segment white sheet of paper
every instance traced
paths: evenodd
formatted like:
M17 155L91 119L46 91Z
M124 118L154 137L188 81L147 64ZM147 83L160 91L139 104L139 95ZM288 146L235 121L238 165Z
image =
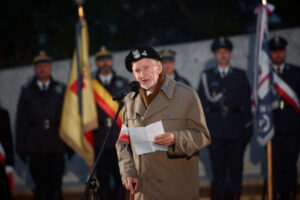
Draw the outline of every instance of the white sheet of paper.
M157 151L167 151L168 147L163 145L157 145L153 143L155 136L159 135L165 132L162 124L162 120L154 123L150 124L145 127L131 128L129 128L129 134L130 138L134 145L137 155L140 155Z

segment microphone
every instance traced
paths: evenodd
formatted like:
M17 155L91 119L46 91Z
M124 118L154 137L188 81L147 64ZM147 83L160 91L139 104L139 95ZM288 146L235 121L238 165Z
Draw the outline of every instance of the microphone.
M112 99L115 101L119 101L123 99L128 93L134 91L134 92L138 92L139 87L140 89L140 84L136 81L132 81L128 86L119 92L115 95L114 95Z

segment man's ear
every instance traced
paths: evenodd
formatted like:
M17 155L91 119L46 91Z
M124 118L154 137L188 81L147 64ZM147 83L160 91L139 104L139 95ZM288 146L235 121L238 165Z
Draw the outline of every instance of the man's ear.
M157 69L159 73L159 75L162 71L162 64L159 60L157 63L157 67L159 67Z

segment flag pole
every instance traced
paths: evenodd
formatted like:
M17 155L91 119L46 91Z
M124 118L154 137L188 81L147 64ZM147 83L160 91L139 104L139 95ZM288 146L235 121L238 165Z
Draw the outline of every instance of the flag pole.
M272 142L270 139L267 144L267 157L268 173L268 185L267 189L268 193L268 200L273 200L273 176L272 159Z
M77 81L78 79L77 85L78 103L79 108L79 112L81 127L81 132L83 135L83 126L82 107L82 81L81 72L80 61L79 42L79 37L81 33L82 24L81 23L81 19L85 18L84 17L84 13L83 6L84 0L75 0L75 1L78 6L78 13L79 21L76 26L76 50L77 68ZM94 199L94 196L92 188L91 190L90 188L89 193L90 200ZM90 166L89 169L89 173L91 173L93 169L92 170L92 166Z
M272 139L270 139L267 144L267 184L268 200L273 200L273 171L272 150ZM262 0L262 3L265 7L267 4L267 0Z
M78 5L78 13L79 21L76 27L76 53L77 57L78 75L78 87L79 105L79 115L81 116L82 132L83 134L83 126L82 109L82 81L80 65L80 61L79 44L78 46L79 40L79 36L81 33L82 24L80 20L84 18L84 10L82 4L83 6L84 1L82 0L76 0L76 4ZM92 172L92 168L90 165L89 172Z
M78 13L79 19L82 19L84 16L84 12L82 4L79 4L78 7Z
M81 71L80 52L79 46L80 40L79 40L81 33L81 29L82 27L81 20L84 16L82 4L83 4L83 1L81 0L76 0L76 2L78 6L78 12L79 20L77 24L76 25L76 34L75 36L76 52L77 71L77 86L78 104L78 109L80 120L80 131L82 135L83 133L83 126L82 107L82 76Z

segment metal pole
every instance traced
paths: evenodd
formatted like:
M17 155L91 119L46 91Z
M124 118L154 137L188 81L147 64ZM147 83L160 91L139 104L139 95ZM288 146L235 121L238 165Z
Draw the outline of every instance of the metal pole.
M78 101L79 115L81 119L82 117L82 89L81 91L82 84L81 71L80 60L79 43L80 42L79 40L81 32L81 22L79 21L76 25L76 53L77 71L77 89Z
M83 7L82 8L83 0L77 0L75 1L78 6L78 12L79 20L77 24L76 25L76 36L75 40L76 46L76 53L77 71L77 91L78 99L79 115L81 119L82 117L82 81L81 74L80 51L79 46L81 31L82 26L80 18L81 20L84 16Z

